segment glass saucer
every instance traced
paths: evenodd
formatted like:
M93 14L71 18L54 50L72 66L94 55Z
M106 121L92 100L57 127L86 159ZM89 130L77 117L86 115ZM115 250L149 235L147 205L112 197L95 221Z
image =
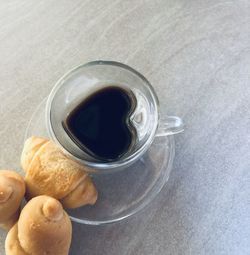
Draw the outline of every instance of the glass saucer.
M168 179L172 168L172 164L174 156L174 140L173 136L166 136L162 137L156 137L153 143L144 156L131 166L119 172L104 174L92 175L93 180L99 193L98 200L94 206L85 206L77 209L67 210L68 213L73 221L84 224L93 225L98 225L120 221L138 212L153 200L160 191ZM45 98L35 110L30 120L25 133L25 139L33 135L45 137L48 137L45 122L45 108L47 98Z

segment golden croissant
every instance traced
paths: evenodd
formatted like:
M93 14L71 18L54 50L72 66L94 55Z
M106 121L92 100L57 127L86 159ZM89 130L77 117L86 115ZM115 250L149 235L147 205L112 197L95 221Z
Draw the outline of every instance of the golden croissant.
M72 227L70 220L67 214L63 209L61 203L57 200L48 196L39 196L30 200L23 209L21 213L18 221L11 229L8 233L5 243L5 247L6 255L41 255L48 254L55 255L66 255L68 254L71 241Z
M15 223L17 220L19 216L20 210L20 205L23 199L25 192L25 183L23 179L20 175L13 171L4 170L0 170L0 226L5 229L7 230L11 228Z
M27 197L30 198L40 195L47 195L56 198L62 203L65 208L76 208L88 204L94 204L97 199L97 191L91 179L86 172L86 167L77 163L64 154L60 148L52 141L37 137L32 136L25 142L21 158L21 163L22 167L26 173L25 179L27 190Z

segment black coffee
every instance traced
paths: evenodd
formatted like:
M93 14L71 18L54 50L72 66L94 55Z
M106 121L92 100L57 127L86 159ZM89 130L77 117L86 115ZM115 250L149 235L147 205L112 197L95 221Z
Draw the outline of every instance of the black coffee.
M62 123L65 130L68 134L80 148L96 158L109 161L118 159L127 152L132 144L135 133L134 127L130 124L129 119L130 114L134 111L135 105L135 98L132 93L118 87L110 86L100 90L91 95L77 106L67 117L65 121Z

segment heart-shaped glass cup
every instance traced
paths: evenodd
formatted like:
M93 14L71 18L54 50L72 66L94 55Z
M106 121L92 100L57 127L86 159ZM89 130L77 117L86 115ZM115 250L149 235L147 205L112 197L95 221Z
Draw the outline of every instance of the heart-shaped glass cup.
M52 90L47 101L46 110L46 123L49 136L68 154L73 158L81 163L90 167L90 172L99 173L108 173L120 170L126 168L142 156L148 149L154 140L156 136L165 136L175 134L183 131L183 122L179 117L171 116L160 116L159 101L153 88L147 79L134 69L122 63L111 61L93 61L73 69L59 80ZM103 161L92 156L84 151L72 140L63 127L62 123L73 109L81 102L90 95L108 86L116 86L132 92L136 99L136 107L130 117L130 120L136 130L137 138L133 145L121 158L113 161Z

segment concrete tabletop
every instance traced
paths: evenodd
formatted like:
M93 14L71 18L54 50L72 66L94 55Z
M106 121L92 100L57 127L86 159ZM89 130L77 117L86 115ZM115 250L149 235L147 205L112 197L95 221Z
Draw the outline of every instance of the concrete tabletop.
M35 108L48 94L55 82L68 70L82 63L98 59L116 60L127 64L144 74L154 86L159 96L163 110L167 113L178 115L184 119L186 126L185 133L176 136L176 155L172 172L169 181L154 201L141 213L123 222L100 227L95 227L73 224L73 238L70 254L106 255L180 255L187 254L246 255L250 253L250 80L250 2L246 0L231 1L223 0L202 1L198 0L138 0L134 1L84 0L5 1L0 0L0 168L20 170L19 159L27 124ZM4 248L5 233L0 231L0 253L5 255Z

